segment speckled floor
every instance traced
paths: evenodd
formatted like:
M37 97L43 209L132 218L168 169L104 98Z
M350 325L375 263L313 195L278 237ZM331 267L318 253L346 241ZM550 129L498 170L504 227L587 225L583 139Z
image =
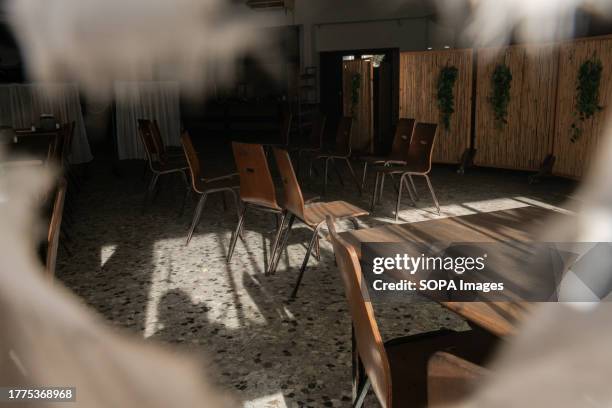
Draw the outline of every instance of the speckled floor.
M112 323L149 339L178 344L204 356L208 361L207 372L244 402L245 407L349 407L351 394L350 321L341 283L335 267L330 244L322 243L320 262L311 258L298 299L292 303L287 301L304 254L308 230L297 225L275 276L263 276L275 224L271 214L247 219L243 243L239 241L231 264L226 263L225 258L236 216L231 199L225 212L220 197L213 197L208 203L196 233L188 248L184 245L195 202L190 202L183 216L178 216L182 190L179 178L168 178L155 202L142 214L142 200L146 183L141 178L141 164L123 164L123 174L118 177L110 172L110 163L98 162L92 166L91 176L77 197L74 217L72 257L61 251L57 274L63 282ZM558 179L546 179L536 185L528 185L525 173L476 169L460 177L448 166L434 168L432 179L442 206L443 217L498 210L527 205L558 205L571 194L573 183ZM465 323L442 307L429 303L401 305L395 303L375 305L380 328L386 338L445 327L463 328ZM406 196L401 214L402 223L437 218L423 182L418 182L421 199L415 209ZM369 191L360 198L347 176L343 188L333 173L327 199L343 199L365 208L369 207ZM392 222L395 192L388 184L383 202L374 215L361 220L362 228ZM303 189L316 194L320 184L304 183ZM368 406L377 406L374 398L370 396ZM231 158L219 162L231 163Z

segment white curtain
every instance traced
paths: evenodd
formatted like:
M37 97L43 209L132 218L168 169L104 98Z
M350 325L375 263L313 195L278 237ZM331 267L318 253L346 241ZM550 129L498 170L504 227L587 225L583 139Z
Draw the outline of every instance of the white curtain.
M88 162L93 159L88 141L83 118L78 88L73 84L9 84L0 86L0 125L9 126L15 128L28 128L33 125L37 125L41 114L53 114L62 124L71 121L75 121L75 131L70 159L72 163L76 164Z
M178 82L116 82L115 86L117 142L119 159L141 159L145 158L144 148L138 134L137 119L156 119L159 124L163 140L166 145L176 146L180 145L180 125L179 88Z

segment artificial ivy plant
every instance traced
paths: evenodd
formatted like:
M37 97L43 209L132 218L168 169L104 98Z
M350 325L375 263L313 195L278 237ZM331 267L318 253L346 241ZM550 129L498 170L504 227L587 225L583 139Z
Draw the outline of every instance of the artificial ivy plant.
M510 91L512 78L512 74L509 67L504 63L496 65L492 75L492 94L489 99L492 107L496 124L500 128L507 123L508 107L510 99Z
M361 85L361 74L355 73L351 79L351 116L355 116L355 109L359 101L359 92Z
M438 106L445 129L449 130L450 124L450 118L454 110L454 101L453 88L458 75L458 69L454 66L445 66L440 72L438 80L437 92Z
M603 109L599 104L599 91L603 67L600 59L593 55L591 58L582 63L578 72L576 91L577 91L575 109L574 115L575 119L571 126L572 130L571 141L576 142L580 137L583 131L582 127L582 123L593 116L594 114Z

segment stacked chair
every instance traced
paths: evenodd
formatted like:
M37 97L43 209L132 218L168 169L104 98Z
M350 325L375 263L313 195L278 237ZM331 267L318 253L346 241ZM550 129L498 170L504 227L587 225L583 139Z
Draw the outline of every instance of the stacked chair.
M219 193L223 194L227 192L232 195L239 218L240 216L240 209L236 191L239 185L238 173L227 174L212 178L206 178L202 176L200 161L196 151L193 146L190 135L185 130L181 136L181 141L188 164L191 176L191 180L193 191L200 196L187 237L186 245L188 245L198 224L208 195L215 193ZM184 202L186 202L191 190L188 188Z
M372 167L376 174L376 181L371 203L371 211L373 212L377 201L380 201L382 197L385 175L399 176L398 193L396 203L395 220L398 221L402 191L404 184L408 191L414 204L418 199L418 195L413 181L411 176L423 176L426 181L438 213L440 215L440 207L429 176L435 140L437 132L437 125L429 123L416 123L408 150L406 161L406 165L393 166L379 165Z
M336 233L333 217L328 217L327 222L339 271L344 285L353 327L353 339L354 383L357 388L356 399L353 406L360 408L368 391L371 387L381 405L386 408L399 407L420 407L428 405L428 361L437 352L450 352L454 355L472 363L481 366L487 362L498 343L498 338L480 329L459 332L443 329L436 331L383 341L377 325L372 305L368 299L367 289L362 283L363 278L359 261L355 250Z

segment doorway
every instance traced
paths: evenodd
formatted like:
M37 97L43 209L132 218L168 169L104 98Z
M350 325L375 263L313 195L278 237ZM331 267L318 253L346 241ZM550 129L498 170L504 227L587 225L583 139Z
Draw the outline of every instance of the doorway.
M335 130L340 119L343 114L343 60L375 58L377 62L373 71L373 145L375 154L385 154L389 152L392 144L394 127L399 117L399 48L391 49L378 49L320 52L320 96L321 110L327 117L326 141L332 144L335 137Z

